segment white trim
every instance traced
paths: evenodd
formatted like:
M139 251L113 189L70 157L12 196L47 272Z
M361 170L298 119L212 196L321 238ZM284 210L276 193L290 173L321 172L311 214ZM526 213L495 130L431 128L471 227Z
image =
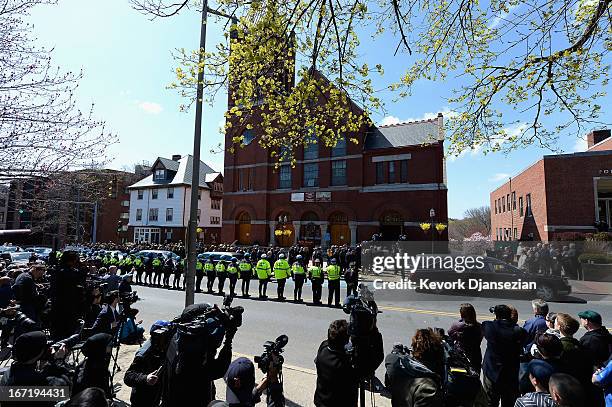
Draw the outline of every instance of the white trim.
M411 159L411 153L407 153L405 154L386 155L374 156L372 157L372 161L373 163L382 162L394 161L407 160Z
M391 192L410 191L426 191L447 190L447 187L444 183L414 184L391 183L393 184L381 184L363 187L332 186L313 188L288 189L268 190L237 191L231 192L224 192L224 195L241 195L266 194L287 194L303 192L315 192L323 190L330 191L357 191L361 193Z
M595 230L595 226L584 226L578 225L574 226L570 225L550 225L546 224L545 226L544 224L544 231L549 232L551 232L563 230Z

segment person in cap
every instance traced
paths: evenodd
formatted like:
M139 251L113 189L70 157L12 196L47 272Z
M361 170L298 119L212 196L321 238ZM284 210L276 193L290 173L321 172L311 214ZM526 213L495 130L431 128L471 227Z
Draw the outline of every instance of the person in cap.
M169 253L168 253L165 260L164 259L163 272L163 280L162 284L164 288L170 288L170 277L174 272L175 268L175 264L171 254Z
M267 258L267 254L263 253L260 259L256 265L256 272L259 282L259 299L267 299L266 291L268 283L272 274L271 269L270 263Z
M150 337L141 347L137 352L132 363L126 372L124 378L124 383L128 386L132 388L130 400L131 407L147 407L159 404L160 392L161 384L159 378L160 372L165 361L165 355L170 338L172 333L171 328L172 324L168 321L162 320L158 320L151 325L150 332Z
M328 280L328 305L331 306L334 299L335 298L334 304L336 307L340 307L340 267L336 264L337 262L335 258L331 258L330 263L325 270Z
M294 302L302 302L302 292L303 286L306 276L305 270L303 264L303 259L302 255L297 255L296 260L293 264L291 268L291 272L293 279L295 283L294 290Z
M133 274L131 273L127 273L122 276L122 279L119 285L118 290L120 295L125 294L131 293L132 292L131 281L132 283Z
M75 382L72 391L75 394L89 387L100 387L105 393L110 400L114 394L111 388L111 375L109 371L109 365L111 357L112 345L112 336L105 333L98 333L88 338L82 346L82 353L86 357L77 367L75 371Z
M483 335L487 342L487 346L483 360L483 386L489 402L488 406L496 406L501 402L502 407L513 407L518 394L520 357L522 352L522 344L526 334L525 330L514 323L511 319L511 309L506 305L501 304L491 308L490 311L495 314L495 320L481 322Z
M235 288L238 278L238 261L236 257L232 257L227 267L227 272L230 288L230 294L232 297L235 296Z
M274 264L274 273L277 284L277 298L280 302L285 300L284 292L286 281L289 276L290 272L290 267L289 263L286 259L284 253L280 253L277 260Z
M308 268L308 272L310 280L311 280L313 296L313 304L317 305L321 305L322 288L323 282L323 271L321 267L321 260L318 258L314 258L313 265Z
M588 310L579 313L578 316L580 319L581 325L588 331L581 337L580 342L591 354L594 362L597 367L603 367L606 362L610 357L612 345L612 335L602 324L602 318L600 314L592 310Z
M241 260L238 265L240 272L240 277L242 281L241 288L242 296L247 298L250 297L249 292L250 281L253 275L252 266L250 260L250 253L247 252Z
M266 402L268 407L280 407L285 405L282 385L279 380L280 370L274 365L274 361L271 361L266 377L256 386L255 371L253 363L248 359L244 357L240 357L231 363L224 377L226 385L226 400L222 401L216 400L210 403L208 407L250 407L254 406L261 401L261 396L267 388Z
M216 277L215 270L215 266L211 257L207 257L205 261L204 266L204 271L206 272L207 280L207 293L212 294L213 292L214 282ZM198 275L196 271L196 283L197 287L196 292L200 292L201 276L198 281ZM200 274L203 276L203 273Z
M544 360L535 359L530 361L527 368L530 382L536 391L527 393L517 399L514 405L516 407L556 407L555 403L548 392L550 378L555 372L554 368Z
M69 386L72 384L70 378L70 372L66 369L55 363L49 363L44 366L42 370L37 369L39 360L50 350L47 344L47 338L43 332L39 331L33 331L21 335L16 339L12 351L12 357L13 361L10 367L2 376L0 380L0 386ZM13 402L7 401L2 401L1 405L11 407L22 407L27 404L29 406L53 406L56 402L40 402L40 403L17 401ZM62 359L65 355L65 347L62 347L52 353L52 359L53 361Z

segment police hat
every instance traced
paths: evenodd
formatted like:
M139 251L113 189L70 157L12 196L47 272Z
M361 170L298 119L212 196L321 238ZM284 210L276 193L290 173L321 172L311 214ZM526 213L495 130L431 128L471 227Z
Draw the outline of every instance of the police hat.
M280 253L278 257L280 258L278 259L284 259L285 257L284 253Z
M250 405L252 401L252 395L255 384L255 371L253 363L248 359L244 357L240 357L232 362L229 367L224 378L227 385L226 392L226 401L231 405L237 404L244 405ZM239 386L237 386L237 381L239 382Z
M337 259L333 258L330 260L331 264L336 264L336 260Z

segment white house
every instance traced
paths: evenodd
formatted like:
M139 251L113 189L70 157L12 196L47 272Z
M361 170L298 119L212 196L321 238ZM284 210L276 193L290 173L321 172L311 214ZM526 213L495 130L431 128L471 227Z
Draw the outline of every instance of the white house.
M189 220L193 157L189 155L183 157L176 155L170 159L159 157L151 167L151 174L134 184L128 187L130 191L130 202L128 231L134 242L145 242L158 243L184 241ZM215 171L203 162L200 162L198 221L198 237L206 243L215 243L220 241L222 208L223 184L223 177L221 173Z

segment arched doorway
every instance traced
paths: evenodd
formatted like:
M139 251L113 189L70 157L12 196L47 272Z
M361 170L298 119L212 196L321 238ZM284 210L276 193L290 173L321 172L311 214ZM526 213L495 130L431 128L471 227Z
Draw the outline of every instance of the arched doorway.
M312 212L305 212L301 219L300 235L299 239L303 244L311 246L320 246L321 242L321 231L320 227L318 223L320 219L316 213Z
M334 212L329 218L329 229L331 241L330 242L331 245L339 245L350 244L351 240L350 229L348 225L348 220L347 216L343 213L339 212Z
M403 218L401 214L395 211L387 211L381 216L380 221L380 232L382 235L382 240L389 241L396 241L403 232Z
M281 247L287 247L292 246L295 238L294 233L295 233L293 225L288 213L284 212L277 217L276 221L277 223L274 231L276 244Z
M238 216L237 235L237 239L239 244L247 245L251 244L251 220L250 216L247 212L243 212Z

